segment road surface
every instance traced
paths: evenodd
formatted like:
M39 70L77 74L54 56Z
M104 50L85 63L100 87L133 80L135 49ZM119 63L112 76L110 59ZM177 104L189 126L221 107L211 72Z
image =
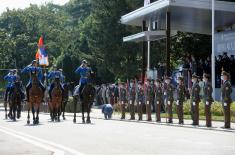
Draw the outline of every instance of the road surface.
M16 122L4 119L4 112L0 110L0 155L7 155L37 154L44 155L52 154L63 155L72 154L103 155L163 155L179 154L188 155L235 155L235 132L229 132L197 129L191 128L169 126L144 123L97 119L92 119L92 124L82 124L80 116L76 119L78 123L74 124L72 121L72 117L67 117L66 121L56 122L50 122L49 115L43 114L40 115L40 124L36 126L26 124L26 113L22 113L22 118Z

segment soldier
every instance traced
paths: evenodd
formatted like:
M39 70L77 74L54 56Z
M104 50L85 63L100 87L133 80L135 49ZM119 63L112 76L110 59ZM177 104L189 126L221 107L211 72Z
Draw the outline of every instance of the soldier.
M136 94L135 89L134 80L131 80L130 82L129 97L129 106L130 116L131 114L130 120L135 120L135 100Z
M200 94L200 87L198 82L198 78L199 78L195 73L192 77L193 87L192 85L191 100L191 113L193 122L192 125L199 125L199 110Z
M203 89L204 89L203 98L205 106L206 123L207 128L208 127L211 127L212 126L211 121L211 105L214 100L213 99L212 95L213 89L211 83L209 81L209 74L204 74L203 77L203 82L205 83Z
M146 107L147 121L151 121L152 120L151 115L151 105L153 101L154 97L154 88L152 83L151 85L150 81L152 80L148 79L146 93Z
M161 80L159 79L157 79L155 83L156 84L155 99L155 105L156 117L156 121L159 122L161 121L161 117L160 115L161 111L161 107L163 100L163 93L161 85Z
M139 121L142 120L143 109L145 96L144 95L144 90L142 82L139 82L137 92L137 101L138 107L137 105L139 120L138 118Z
M120 99L119 97L120 101L121 111L122 114L121 119L125 119L125 115L126 109L125 110L126 99L127 93L125 88L124 87L124 83L120 83Z
M222 97L222 102L224 110L224 121L225 123L224 127L226 128L230 128L230 123L231 119L230 112L230 108L232 101L231 95L232 91L232 87L230 82L229 79L229 73L228 73L224 71L223 70L221 77L224 82L221 89Z
M178 81L176 82L178 82L177 93L177 99L176 103L177 113L179 121L179 124L184 124L183 117L183 102L185 101L186 93L186 89L184 83L183 84L184 78L182 77L178 77Z
M175 88L174 87L171 83L171 79L172 81L171 77L166 77L165 80L166 86L165 84L164 93L166 96L166 100L168 117L168 123L173 123L173 122L172 118L173 120L172 106L174 99L174 92Z

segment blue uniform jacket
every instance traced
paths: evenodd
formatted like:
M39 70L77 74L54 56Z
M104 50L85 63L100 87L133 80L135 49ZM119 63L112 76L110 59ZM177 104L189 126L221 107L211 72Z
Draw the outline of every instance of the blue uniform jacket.
M8 81L6 88L7 86L7 88L11 88L14 87L14 82L16 81L17 77L18 76L14 75L6 74L8 75L4 76L4 79Z
M21 72L22 73L30 73L31 71L35 71L35 69L37 73L38 71L38 80L41 81L42 81L43 77L43 75L41 67L28 66L24 68ZM29 82L33 81L32 80L30 76Z
M80 79L79 83L81 84L85 84L88 83L89 78L88 80L88 78L90 74L91 70L91 68L87 67L81 67L81 66L77 68L75 72L75 73L80 75Z
M64 78L63 77L63 76L60 71L51 71L50 73L49 71L48 77L47 75L48 79L52 79L59 78L61 82L62 82Z

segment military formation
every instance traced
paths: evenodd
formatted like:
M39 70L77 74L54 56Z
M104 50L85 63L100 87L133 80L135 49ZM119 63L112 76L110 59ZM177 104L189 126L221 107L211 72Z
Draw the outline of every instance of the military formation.
M202 78L203 78L203 86L199 86L199 79L200 77L196 75L192 75L192 87L189 91L185 86L183 77L178 77L177 82L177 86L173 85L171 77L165 77L164 81L159 79L153 80L148 80L144 83L131 80L127 83L121 82L119 84L119 90L118 103L120 106L121 114L121 119L126 119L126 114L128 110L130 113L130 120L135 120L135 112L137 112L138 116L137 120L143 120L143 113L146 112L146 121L152 121L152 115L153 108L156 113L155 122L161 122L161 112L166 111L166 119L167 123L173 123L173 104L175 104L179 124L184 124L184 102L188 99L190 99L191 107L191 111L192 125L199 126L199 103L202 102L204 103L205 116L206 120L206 127L212 127L211 105L213 104L214 100L212 96L213 90L212 86L210 82L210 75L205 73ZM232 102L231 98L232 88L231 84L229 80L229 73L222 71L221 78L223 82L221 90L222 103L224 111L224 128L230 128L230 122L231 118L230 113L230 106ZM202 90L203 95L199 95Z

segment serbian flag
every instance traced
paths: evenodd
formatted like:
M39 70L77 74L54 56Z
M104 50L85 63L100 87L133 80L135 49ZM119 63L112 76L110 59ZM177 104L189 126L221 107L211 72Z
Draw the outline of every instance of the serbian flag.
M36 59L39 60L39 65L44 66L49 66L48 55L48 54L43 43L43 37L41 36L38 43L38 49L35 56Z

